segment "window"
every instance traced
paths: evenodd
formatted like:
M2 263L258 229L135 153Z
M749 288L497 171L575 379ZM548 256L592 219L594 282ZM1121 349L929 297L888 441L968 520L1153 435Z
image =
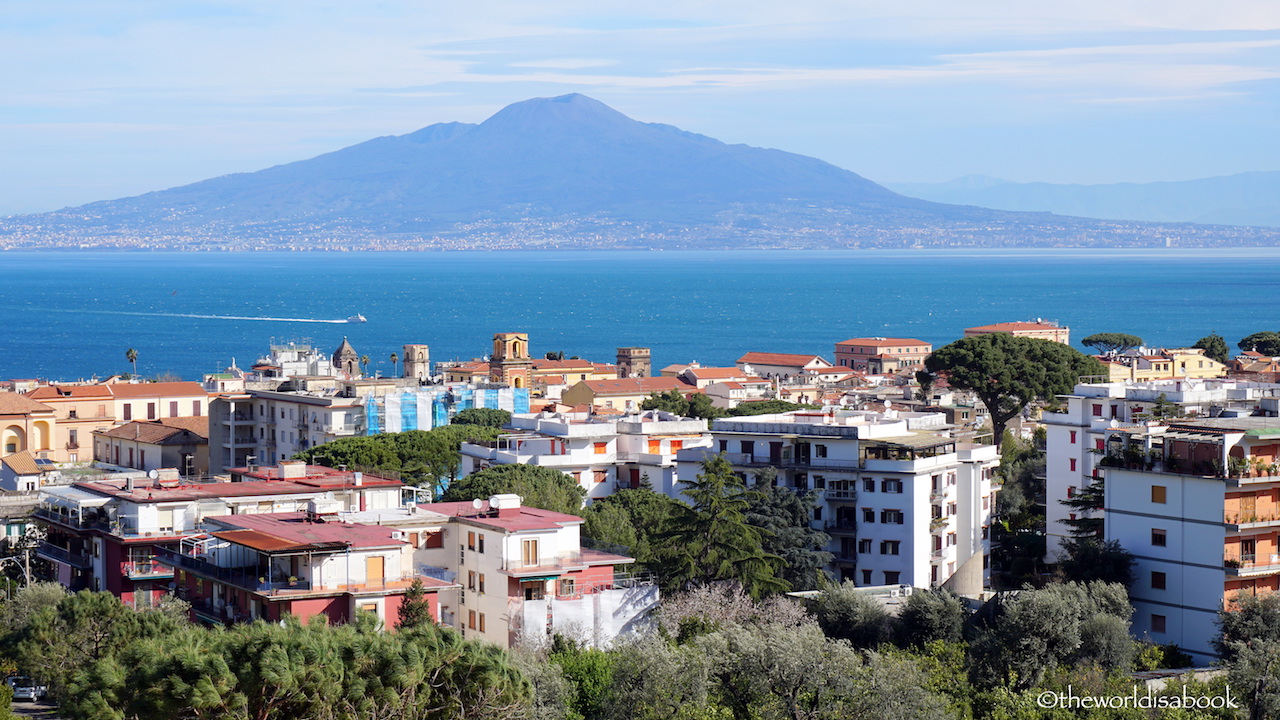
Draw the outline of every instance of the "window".
M1167 488L1164 486L1152 485L1151 490L1151 503L1164 504L1167 502Z
M881 541L880 546L880 554L885 555L899 555L900 549L900 541Z
M474 551L476 548L476 533L473 531L468 531L467 536L467 546L468 550Z
M595 442L593 446L594 448L594 454L607 454L608 444L607 442Z
M1077 431L1073 430L1069 432L1069 440L1070 444L1077 444Z
M904 524L904 514L899 510L883 510L881 513L881 522L887 524Z
M754 450L754 441L740 441L740 452L743 454L749 455L753 454Z
M68 410L68 419L78 419L78 413L77 409L73 408Z
M1103 413L1103 406L1100 404L1092 404L1092 415L1096 417L1102 417Z
M148 402L147 405L147 419L152 420L156 419L157 413L157 404L154 402Z
M826 458L828 455L828 450L826 445L820 444L814 445L814 448L816 457L822 458Z
M481 632L485 632L485 614L482 612L478 614L478 630Z
M485 576L482 572L478 576L478 582L477 589L480 594L484 594L486 590Z
M863 521L867 523L875 523L875 510L868 508L863 508Z
M192 416L196 417L200 417L202 414L202 410L200 402L201 401L195 400L192 403Z
M170 417L177 417L179 413L177 401L170 401L169 406L169 413Z
M872 582L872 571L864 569L860 572L862 572L862 581L863 585L870 585Z
M474 630L477 626L477 613L473 610L468 610L468 627Z
M657 439L648 439L647 444L649 454L659 454L661 451L661 441Z
M483 554L485 553L485 536L481 533L477 533L477 545L476 549L478 553Z
M128 403L123 404L123 421L132 421L132 405Z
M1077 472L1077 458L1069 458L1069 471L1073 472Z
M1167 619L1165 615L1156 614L1152 614L1151 619L1151 631L1157 633L1166 633Z
M821 521L823 518L823 508L820 506L814 508L813 519L816 521Z
M473 571L468 571L468 584L467 586L469 590L476 590L476 573Z
M1095 449L1099 451L1105 451L1105 441L1102 439L1095 439Z
M1067 499L1071 499L1075 497L1076 490L1076 486L1068 486L1067 491Z
M538 540L534 539L532 540L526 540L522 541L522 560L525 566L536 566L539 561L539 553Z
M863 488L865 492L875 492L875 479L865 479L863 482Z
M1157 547L1167 547L1167 534L1166 530L1153 528L1151 531L1151 545Z
M1152 570L1150 578L1151 588L1154 589L1164 590L1167 586L1167 578L1166 573Z
M826 481L824 476L820 475L815 475L813 478L813 489L826 489ZM803 488L805 484L801 481L797 483L799 487Z
M425 542L422 547L430 549L440 548L444 547L444 532L433 532L426 535Z
M872 539L860 539L858 542L858 553L863 554L870 554L872 551Z
M902 481L899 479L883 479L881 485L882 492L902 494L903 488Z
M718 442L719 452L722 453L727 452L728 446L728 440L719 440Z
M884 571L885 585L895 585L900 583L900 571Z

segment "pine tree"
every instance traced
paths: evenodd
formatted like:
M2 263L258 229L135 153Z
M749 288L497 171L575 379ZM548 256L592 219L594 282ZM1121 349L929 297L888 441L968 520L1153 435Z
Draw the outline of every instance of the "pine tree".
M397 628L402 629L410 629L420 627L432 621L430 608L421 578L415 578L407 592L398 610L398 619Z

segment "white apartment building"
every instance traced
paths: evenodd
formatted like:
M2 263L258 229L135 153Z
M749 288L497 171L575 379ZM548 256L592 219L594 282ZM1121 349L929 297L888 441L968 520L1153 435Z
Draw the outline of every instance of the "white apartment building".
M1061 502L1101 477L1097 464L1106 451L1106 436L1125 429L1136 432L1161 423L1152 419L1158 403L1165 402L1165 415L1175 417L1247 416L1261 411L1274 414L1280 399L1280 385L1275 384L1212 379L1200 380L1164 380L1141 382L1082 383L1076 386L1072 394L1059 396L1061 411L1043 413L1042 422L1046 428L1046 483L1047 561L1056 561L1060 556L1061 542L1070 537L1069 527L1063 521L1071 518L1073 511Z
M272 465L297 453L342 437L362 435L365 417L364 398L342 396L336 390L308 392L286 391L253 391L215 396L209 407L209 471L216 473L255 462L264 465Z
M586 490L588 500L607 497L618 489L639 487L645 479L659 492L672 493L676 480L676 453L685 448L710 447L706 420L683 418L661 411L646 411L624 416L598 416L587 413L547 413L514 415L509 426L514 432L490 442L462 444L461 450L460 477L494 465L527 464L554 468L571 477Z
M1277 417L1253 416L1176 421L1138 433L1118 433L1106 441L1117 450L1105 468L1105 538L1116 541L1136 557L1136 580L1129 593L1134 607L1133 633L1157 643L1175 643L1203 664L1217 659L1211 643L1217 632L1216 613L1236 595L1280 591L1280 424Z
M942 414L856 411L829 409L714 420L711 427L712 446L679 452L677 477L681 483L694 480L707 456L720 452L745 479L766 467L776 468L778 485L817 492L818 501L813 522L832 536L833 572L838 578L855 581L859 586L906 585L917 587L955 586L960 592L976 592L988 582L989 529L998 488L993 479L999 460L997 447L959 442L948 434Z

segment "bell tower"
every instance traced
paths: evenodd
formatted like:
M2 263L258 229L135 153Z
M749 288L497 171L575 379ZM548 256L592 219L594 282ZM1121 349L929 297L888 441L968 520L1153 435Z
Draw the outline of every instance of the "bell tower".
M527 333L499 333L494 335L492 353L489 364L490 371L489 378L491 382L505 384L515 388L529 388L532 363L529 353Z
M358 377L360 374L359 356L344 335L343 341L333 354L332 359L332 363L339 373L344 374L350 377Z
M642 378L651 377L651 367L650 348L638 347L623 347L617 349L618 378Z
M404 377L417 379L420 383L430 378L429 346L425 344L404 344L403 349L403 357Z

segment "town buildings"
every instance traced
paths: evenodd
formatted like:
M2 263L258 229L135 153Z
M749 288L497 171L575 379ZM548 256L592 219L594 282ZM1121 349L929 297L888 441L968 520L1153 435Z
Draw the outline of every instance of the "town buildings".
M963 443L950 436L941 414L882 412L827 409L712 420L710 447L683 450L678 453L678 483L693 481L710 455L722 452L737 473L748 479L768 467L777 470L776 484L800 491L813 490L818 498L813 523L831 534L835 576L865 586L902 584L926 588L946 585L965 593L979 593L988 576L989 531L998 485L994 474L1000 460L995 446Z
M1106 440L1108 459L1103 470L1105 489L1105 536L1136 556L1135 582L1129 593L1134 607L1133 632L1156 643L1174 643L1202 664L1218 659L1211 644L1218 632L1217 613L1238 595L1280 591L1280 420L1273 415L1179 420L1138 432L1111 434Z
M1225 416L1248 416L1263 412L1272 412L1280 394L1280 385L1230 380L1162 380L1144 382L1080 383L1070 395L1058 396L1059 407L1043 413L1041 420L1046 429L1046 535L1048 560L1057 560L1061 555L1061 543L1071 537L1068 520L1089 517L1089 513L1073 510L1061 503L1103 477L1099 463L1108 451L1108 438L1132 432L1143 433L1174 418Z
M554 468L566 474L583 487L590 499L606 498L618 489L639 487L646 480L659 492L676 495L676 453L686 448L710 446L706 420L683 418L661 411L645 411L621 416L598 416L587 413L531 414L513 416L510 428L514 431L494 441L465 443L461 447L460 475L464 476L491 466L518 463Z
M910 338L871 337L873 338L854 338L835 344L834 353L838 367L871 374L888 374L904 371L914 371L923 369L924 360L933 350L932 344L919 340Z
M1006 322L968 328L964 330L963 337L973 337L986 334L997 333L1007 333L1016 336L1050 340L1070 345L1070 329L1052 320L1037 319L1029 322Z
M698 391L696 387L679 378L659 377L622 378L610 380L596 380L580 381L561 394L561 402L571 406L586 405L612 409L627 412L637 412L644 401L654 393L662 393L674 390L687 394Z
M206 475L209 469L208 416L183 418L169 418L153 421L135 421L107 429L95 431L93 453L99 462L147 471L168 468L176 469L185 477Z
M821 357L813 355L755 352L747 352L736 361L737 368L750 375L770 379L786 380L819 370L830 370L834 366Z
M39 457L49 458L53 453L55 433L57 419L54 411L51 407L16 393L8 392L0 392L0 456L29 450Z
M215 516L304 511L308 502L318 498L337 503L345 511L399 506L401 482L355 472L346 472L289 461L275 468L249 467L233 469L230 482L185 482L173 472L155 472L153 477L86 482L43 488L34 518L46 528L47 538L36 553L49 563L49 577L72 589L108 590L132 606L150 606L165 594L174 577L173 569L156 562L159 550L176 548L184 538L197 533L204 519Z

